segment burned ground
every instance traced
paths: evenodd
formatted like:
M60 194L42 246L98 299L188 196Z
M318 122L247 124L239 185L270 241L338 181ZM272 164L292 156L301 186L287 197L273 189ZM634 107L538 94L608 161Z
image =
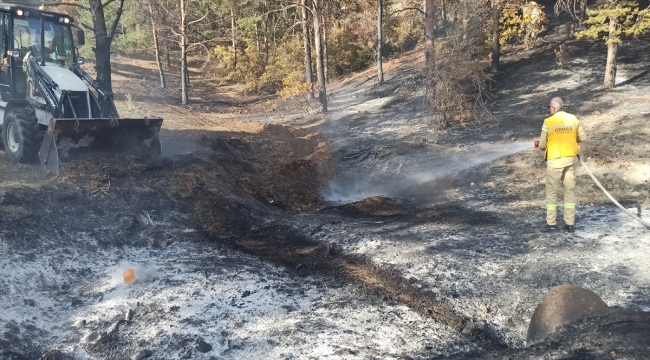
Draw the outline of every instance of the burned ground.
M377 87L369 72L336 84L332 91L329 116L316 115L311 99L275 100L227 94L221 98L201 97L192 108L142 103L155 87L151 81L136 82L130 77L144 62L124 60L117 81L125 99L118 104L122 113L164 116L162 158L125 154L66 165L57 179L44 175L34 166L2 163L0 194L1 303L6 312L1 316L0 354L6 358L147 358L480 358L641 358L647 354L649 291L647 255L650 238L646 230L616 209L593 187L583 171L578 170L580 205L576 235L543 234L543 159L529 145L539 132L549 98L560 94L585 125L591 140L582 148L586 161L616 197L647 215L649 202L648 115L647 38L641 45L621 47L620 86L608 92L597 88L603 72L589 63L604 62L604 44L572 41L572 54L564 67L557 67L552 51L560 42L551 38L527 57L509 58L496 79L493 119L443 130L435 129L423 106L418 53L388 63L387 84ZM616 313L564 327L546 342L525 347L523 341L534 308L549 288L569 282L595 291ZM134 286L125 286L119 277L126 267L133 267L138 278ZM198 93L214 94L208 87Z

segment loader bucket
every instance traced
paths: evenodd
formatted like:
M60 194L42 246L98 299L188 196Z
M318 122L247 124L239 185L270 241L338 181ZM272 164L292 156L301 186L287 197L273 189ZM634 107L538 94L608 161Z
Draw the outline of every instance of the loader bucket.
M52 118L44 137L39 153L39 160L46 170L55 175L59 173L59 164L71 161L95 157L107 157L116 153L136 148L136 151L146 151L159 155L161 151L159 132L164 119L158 118L124 118L114 119L106 118L84 119L58 119Z

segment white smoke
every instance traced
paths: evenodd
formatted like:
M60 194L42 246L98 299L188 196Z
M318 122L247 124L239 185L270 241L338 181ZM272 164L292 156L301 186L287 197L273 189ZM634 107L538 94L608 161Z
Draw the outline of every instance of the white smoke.
M358 201L368 197L384 195L388 196L401 195L415 195L428 192L422 185L495 160L499 158L533 148L533 142L512 142L506 143L481 145L451 149L435 153L402 155L386 161L370 160L356 166L351 171L343 172L339 178L329 184L328 192L325 196L326 201L341 203Z

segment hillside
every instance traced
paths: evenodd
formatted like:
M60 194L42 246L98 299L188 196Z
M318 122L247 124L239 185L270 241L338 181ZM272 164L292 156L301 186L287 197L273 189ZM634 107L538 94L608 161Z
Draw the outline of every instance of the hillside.
M589 136L582 149L587 164L615 197L647 219L650 208L650 94L650 39L629 39L620 48L617 88L601 89L606 45L587 41L567 41L570 52L564 67L557 66L553 50L564 40L550 36L539 48L519 57L505 57L503 69L495 76L492 119L436 130L424 106L420 51L386 63L386 83L378 87L370 70L331 84L329 114L317 115L315 101L306 97L289 99L247 94L234 86L219 89L207 81L193 81L192 106L180 107L176 91L157 90L155 63L124 58L116 59L115 86L122 116L163 116L163 158L146 158L125 154L65 165L57 179L42 174L37 165L15 165L0 156L0 307L0 355L12 359L160 358L227 359L351 358L412 359L449 358L643 358L648 352L650 297L650 232L611 204L581 169L577 168L579 202L576 234L544 233L544 158L533 146L552 96L563 96L569 111L578 115ZM595 291L616 313L566 327L546 342L525 347L526 330L534 309L548 289L568 282ZM137 279L133 286L122 282L122 271L133 268Z

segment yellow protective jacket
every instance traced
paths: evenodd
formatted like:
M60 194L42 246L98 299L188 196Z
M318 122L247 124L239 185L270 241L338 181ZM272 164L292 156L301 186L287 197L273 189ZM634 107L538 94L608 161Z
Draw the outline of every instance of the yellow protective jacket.
M573 115L563 111L559 111L545 119L540 140L540 148L546 149L545 156L546 160L551 160L566 157L572 157L578 155L580 151L579 143L584 137L584 133L579 125L579 120Z

